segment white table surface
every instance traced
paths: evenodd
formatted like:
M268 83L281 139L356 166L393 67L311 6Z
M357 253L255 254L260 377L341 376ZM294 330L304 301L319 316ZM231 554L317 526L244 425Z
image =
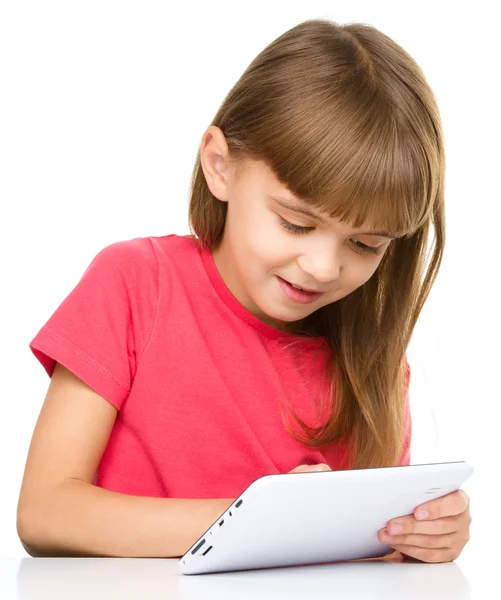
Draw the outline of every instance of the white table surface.
M494 555L490 563L472 547L471 541L457 560L449 563L435 564L378 561L338 563L200 575L182 575L179 570L178 559L80 558L46 558L0 559L0 600L127 600L132 599L195 600L237 600L279 598L323 599L346 598L369 599L428 600L450 598L456 600L501 598Z

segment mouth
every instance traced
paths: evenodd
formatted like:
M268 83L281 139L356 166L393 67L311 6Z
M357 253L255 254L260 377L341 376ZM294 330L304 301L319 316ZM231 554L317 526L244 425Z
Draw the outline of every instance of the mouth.
M277 278L283 291L285 295L288 299L300 304L308 304L313 302L320 298L325 292L307 291L303 289L299 289L289 282L285 280L277 275Z
M279 279L281 279L286 283L298 290L305 292L316 294L321 294L325 293L325 291L313 289L298 285L286 280L282 278Z

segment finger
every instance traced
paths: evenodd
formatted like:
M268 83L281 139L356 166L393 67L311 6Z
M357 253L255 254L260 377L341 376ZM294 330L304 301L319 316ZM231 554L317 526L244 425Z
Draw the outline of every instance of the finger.
M435 519L457 515L468 509L469 505L469 496L462 490L456 490L456 491L421 505L415 508L414 513L415 518L419 520L430 519Z
M445 547L443 548L426 548L418 546L400 544L391 546L404 555L429 563L436 563L451 562L457 558L457 554L454 549Z
M433 520L417 521L412 515L404 517L399 517L388 522L386 528L381 529L380 532L386 532L391 535L420 534L436 535L452 533L459 529L463 517L460 515Z
M457 532L441 535L429 535L413 534L393 536L387 536L383 534L378 536L380 541L393 547L404 544L428 548L454 548L460 545L460 537Z

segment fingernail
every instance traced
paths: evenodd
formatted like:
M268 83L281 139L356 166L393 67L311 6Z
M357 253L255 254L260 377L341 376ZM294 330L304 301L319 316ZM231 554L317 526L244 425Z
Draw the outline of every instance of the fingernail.
M398 534L402 532L404 528L402 524L401 524L395 523L397 524L391 524L389 528L390 535L391 534Z
M425 519L428 518L429 514L427 510L421 509L417 511L416 512L415 517L419 520Z

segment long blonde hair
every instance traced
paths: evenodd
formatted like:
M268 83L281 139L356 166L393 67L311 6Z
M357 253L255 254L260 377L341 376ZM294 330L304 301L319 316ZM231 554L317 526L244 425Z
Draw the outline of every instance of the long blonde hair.
M288 324L290 332L312 336L324 336L332 355L332 387L326 403L327 417L321 427L310 427L293 412L305 436L297 436L285 422L290 434L306 445L318 447L348 438L348 467L361 468L397 465L403 446L404 399L411 376L406 354L412 332L440 268L445 240L444 189L445 161L441 122L437 102L420 68L407 52L381 31L369 25L356 23L341 25L326 19L303 21L277 38L254 59L230 91L211 123L224 132L230 156L237 163L248 158L265 161L278 179L292 194L327 214L357 228L366 225L405 234L392 241L372 278L343 299L322 307L298 323ZM216 249L223 236L227 206L211 194L201 167L199 149L192 176L189 212L190 229L205 248ZM427 267L428 233L432 222L435 234L430 249L431 258Z

